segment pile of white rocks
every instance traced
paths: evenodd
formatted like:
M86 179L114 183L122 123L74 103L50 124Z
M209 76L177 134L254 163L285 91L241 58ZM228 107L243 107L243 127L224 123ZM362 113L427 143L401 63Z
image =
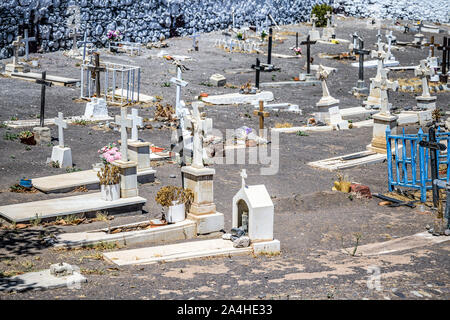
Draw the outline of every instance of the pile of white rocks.
M68 21L70 12L68 8L75 5L80 9L80 23L79 30L82 34L87 30L88 40L101 47L107 43L107 30L119 30L123 36L123 41L127 41L143 43L155 42L173 36L183 36L199 32L209 32L215 30L225 29L232 25L232 12L235 12L235 27L250 25L265 26L269 23L268 13L281 25L307 21L311 10L312 6L318 3L329 3L330 0L236 0L119 0L1 0L0 5L0 59L9 57L12 53L12 42L19 35L23 35L23 29L31 29L30 36L37 35L39 44L43 52L70 49L72 45L72 40L69 35Z
M335 0L333 5L337 10L339 12L351 16L361 17L365 18L370 17L382 19L424 20L432 22L449 23L450 21L449 9L449 0Z

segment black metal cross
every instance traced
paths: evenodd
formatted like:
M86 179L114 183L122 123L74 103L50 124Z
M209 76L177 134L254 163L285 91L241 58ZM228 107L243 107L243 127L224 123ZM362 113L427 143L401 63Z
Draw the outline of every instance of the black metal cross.
M41 84L41 100L40 119L40 126L43 127L44 127L44 122L45 102L45 97L46 89L47 85L48 87L52 86L52 82L47 80L46 79L46 71L43 71L41 74L41 79L37 79L35 82L38 84Z
M366 55L370 54L370 50L364 50L364 42L361 37L360 39L359 37L359 48L353 50L354 53L359 54L359 80L364 81L364 55Z
M450 50L450 42L447 37L443 37L443 43L442 45L437 47L437 51L438 50L442 51L442 59L441 70L440 81L446 83L447 83L448 79L447 72L449 71L447 70L450 64L450 55L448 51Z
M271 62L272 46L272 43L273 31L271 27L269 29L268 47L268 55L267 64L269 65L273 64Z
M428 133L429 137L429 141L420 141L419 144L422 147L430 149L430 161L432 182L438 179L438 173L439 167L438 169L437 152L438 150L445 151L447 147L443 144L437 142L436 139L435 130L434 126L430 126ZM439 198L438 187L435 183L432 184L433 200L433 206L438 207L439 202Z
M96 97L99 98L101 97L100 91L100 72L102 72L106 71L106 68L102 67L100 67L100 56L98 52L94 52L96 53L93 53L94 59L94 66L88 66L88 70L92 71L91 72L91 78L95 78L96 92Z
M296 32L296 48L298 48L298 32Z
M311 58L310 47L311 44L315 44L317 42L315 41L310 41L310 35L308 35L306 41L303 41L299 44L304 45L308 46L307 47L307 74L310 74L310 62Z
M255 73L255 87L259 89L260 83L260 72L262 69L260 63L260 61L257 57L256 60L256 64L254 68L256 72Z

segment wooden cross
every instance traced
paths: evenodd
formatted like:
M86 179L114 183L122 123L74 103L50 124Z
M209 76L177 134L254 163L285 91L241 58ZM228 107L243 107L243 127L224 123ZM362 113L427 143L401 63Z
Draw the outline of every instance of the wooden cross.
M440 81L446 83L447 83L448 79L448 75L447 74L450 61L450 55L448 51L450 50L450 42L447 37L443 37L443 44L438 46L437 49L438 50L442 51L442 61L441 70Z
M307 74L310 74L310 64L311 60L310 45L316 43L316 41L310 41L310 35L308 35L306 41L303 41L299 44L304 45L308 46L307 47Z
M127 128L132 128L133 123L131 119L128 119L127 114L127 108L125 107L121 107L121 114L120 116L116 115L115 119L116 125L117 123L120 127L121 135L121 149L120 149L122 157L121 158L122 161L127 162L128 160L128 150L127 141L128 137Z
M264 135L264 118L270 116L270 113L266 111L264 111L264 102L265 101L261 100L259 102L259 110L254 110L253 113L255 116L259 116L259 133L260 137L263 137Z
M23 46L24 46L21 35L20 37L19 35L17 38L12 44L14 48L13 65L14 65L18 64L18 60L19 48Z
M97 51L93 54L94 56L94 66L90 66L86 67L91 71L91 78L95 78L96 92L96 96L97 98L101 98L100 81L100 72L102 72L106 71L106 68L102 67L100 67L100 55Z
M46 89L47 85L48 87L52 86L52 82L46 80L46 71L43 71L41 74L41 79L38 79L35 81L37 84L41 84L41 100L40 119L40 126L43 127L44 127L44 122L45 102L45 97Z
M23 42L25 45L25 53L26 59L28 62L29 58L29 42L33 42L37 40L36 39L35 37L28 37L28 29L25 29L24 32L24 39L20 41Z
M143 118L139 116L138 115L138 109L133 108L132 111L131 119L132 121L132 125L131 140L136 141L138 141L138 126L141 127L143 126Z
M434 36L431 36L430 41L429 43L425 43L424 46L426 46L430 47L430 50L429 57L434 57L435 52L434 49L435 51L435 46L439 46L439 44L435 43L435 39Z
M64 146L64 134L63 129L67 129L67 123L68 122L64 121L63 114L62 112L58 112L58 117L59 118L55 119L55 123L58 127L58 136L59 146L63 148Z

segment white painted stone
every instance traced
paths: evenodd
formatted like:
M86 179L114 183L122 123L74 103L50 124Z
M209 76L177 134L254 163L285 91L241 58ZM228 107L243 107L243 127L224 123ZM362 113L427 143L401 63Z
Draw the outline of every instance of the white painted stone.
M203 102L209 103L217 105L240 104L249 104L255 101L263 100L264 101L273 101L274 99L273 93L269 91L264 91L254 94L245 94L235 93L220 95L206 97L202 98Z
M226 79L223 75L219 74L213 74L209 79L212 84L217 87L220 87L225 85L226 83Z
M59 167L62 168L66 168L71 167L73 166L72 159L71 148L58 146L54 146L52 150L51 160L59 163Z
M66 287L70 289L80 288L81 283L86 283L88 280L77 271L75 271L70 275L60 277L55 276L50 273L50 268L42 271L27 273L9 278L4 282L0 284L0 291L13 292L19 292L27 290L46 290ZM76 270L80 270L77 267Z
M198 215L188 214L187 218L197 223L197 234L201 235L210 233L217 232L224 229L224 217L223 213L216 212L211 214Z
M106 100L102 98L92 98L92 100L86 104L84 118L88 120L90 119L94 119L98 117L108 117L108 110L106 102Z
M273 241L255 242L250 245L253 247L253 251L255 255L260 254L275 254L280 252L280 241L278 240L271 240Z

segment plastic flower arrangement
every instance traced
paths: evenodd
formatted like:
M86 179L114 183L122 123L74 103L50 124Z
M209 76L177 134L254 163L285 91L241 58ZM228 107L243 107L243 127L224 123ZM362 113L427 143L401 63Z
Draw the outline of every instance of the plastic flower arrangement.
M113 41L119 41L121 39L121 35L120 31L116 30L110 30L107 32L107 36L108 40Z
M111 163L117 160L121 160L121 154L115 143L111 143L107 145L98 150L100 157L105 165L109 163Z
M295 48L297 47L292 48L293 52L294 50L295 55L301 56L302 52L302 49L299 47Z

